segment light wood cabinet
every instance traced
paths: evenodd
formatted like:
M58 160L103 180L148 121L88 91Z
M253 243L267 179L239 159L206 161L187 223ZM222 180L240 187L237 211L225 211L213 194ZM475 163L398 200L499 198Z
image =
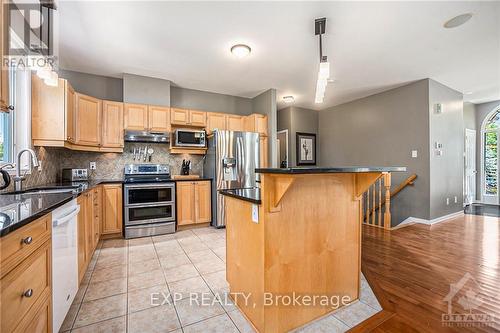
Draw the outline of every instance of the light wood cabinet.
M1 322L0 327L0 332L11 332L15 330L17 326L23 325L23 319L35 314L33 311L42 303L45 303L51 292L52 275L51 250L51 242L49 239L37 249L17 266L6 274L0 281L1 290L0 301L1 306L0 311Z
M32 139L35 145L52 146L64 146L64 142L70 139L71 142L75 142L76 138L75 121L75 107L75 93L73 89L65 79L58 79L58 86L48 86L36 75L32 75L31 85L32 87L32 96L31 100L32 106L32 122L31 127L32 135Z
M210 134L216 129L222 130L226 130L226 119L227 115L223 113L207 112L207 122L206 129L208 134Z
M99 186L94 189L93 198L93 210L94 232L94 248L97 247L101 233L101 229L102 207L102 188L103 187Z
M3 65L4 61L4 55L6 55L7 44L8 20L8 13L4 12L4 1L2 0L0 2L0 19L0 59ZM0 111L9 111L9 88L8 71L4 66L0 66Z
M132 130L143 131L147 129L148 125L148 105L141 104L137 104L125 103L124 106L124 118L125 126L124 126L126 130Z
M189 110L185 109L173 108L171 108L171 124L174 125L187 125L189 122Z
M211 181L198 181L194 183L195 189L195 223L202 223L211 222Z
M82 195L86 196L85 197L84 207L85 211L86 236L86 256L85 254L86 262L86 267L88 264L92 256L94 250L95 238L94 208L93 206L94 200L93 196L94 192L91 190Z
M170 108L166 107L154 106L149 105L148 108L148 127L150 131L159 132L170 132Z
M205 111L189 110L189 121L188 125L193 126L201 127L205 127L206 125L206 115L207 113Z
M65 91L65 111L66 117L65 121L66 131L66 139L68 142L75 143L76 141L76 126L75 122L76 104L76 94L74 90L66 80L65 86L66 84Z
M245 117L241 116L230 114L231 115L227 115L226 128L227 130L234 131L245 131L244 118Z
M20 323L12 333L52 333L52 309L51 296L49 295L45 299L37 304L31 308L29 313L24 317Z
M185 225L210 222L211 220L211 185L210 181L181 181L177 183L176 193L177 191L177 221L178 225Z
M88 248L87 241L88 227L87 218L88 220L86 205L87 207L87 198L84 193L77 198L77 204L80 206L80 210L77 216L77 235L78 269L78 281L81 282L85 273L87 265L87 258Z
M176 108L171 108L171 119L170 121L172 125L182 125L186 126L205 127L206 125L206 119L207 113L204 111L192 110Z
M260 167L263 168L267 167L268 165L268 138L263 136L260 136L259 140L260 144Z
M78 93L76 93L76 114L75 118L76 124L76 144L87 146L99 146L101 141L101 117L102 101L93 97Z
M101 143L102 147L107 148L124 147L124 132L123 107L123 103L110 101L103 101L102 116L102 141Z
M123 224L122 217L122 188L121 184L103 184L102 187L102 209L101 230L101 234L108 234L121 233Z
M245 131L254 132L256 132L262 135L266 136L268 135L268 131L267 116L259 114L251 114L253 115L246 116L244 121Z

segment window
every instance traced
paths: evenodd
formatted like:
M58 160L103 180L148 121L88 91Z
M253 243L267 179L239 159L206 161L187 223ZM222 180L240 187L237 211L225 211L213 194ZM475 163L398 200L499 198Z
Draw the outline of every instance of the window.
M9 90L11 104L14 106L14 110L9 113L0 113L0 165L11 163L15 163L16 152L20 150L31 146L31 74L29 70L11 70L9 73ZM23 170L29 171L30 164L28 156L24 156L21 164ZM14 168L4 168L10 170Z
M483 141L483 182L484 186L483 191L485 195L496 196L498 195L498 173L499 155L498 157L499 149L500 125L500 110L496 110L487 120L484 126Z

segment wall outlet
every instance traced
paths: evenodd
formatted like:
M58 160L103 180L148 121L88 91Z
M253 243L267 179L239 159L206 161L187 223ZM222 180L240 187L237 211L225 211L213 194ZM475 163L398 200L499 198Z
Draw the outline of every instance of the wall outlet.
M90 170L96 170L96 162L90 162L90 167L89 165Z
M38 168L38 172L42 172L42 160L37 161L39 162Z
M255 204L252 204L252 221L257 224L259 223L259 206Z
M446 205L449 205L450 201L449 198L446 198Z
M458 199L457 196L454 196L454 203L458 203Z
M417 158L418 156L418 151L416 150L412 150L411 155L412 158Z

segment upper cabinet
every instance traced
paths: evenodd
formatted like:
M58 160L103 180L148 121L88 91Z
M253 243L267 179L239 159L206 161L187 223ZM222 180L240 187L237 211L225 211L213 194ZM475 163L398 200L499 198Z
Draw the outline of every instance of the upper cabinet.
M102 116L102 139L101 141L102 147L108 148L119 147L124 147L124 142L123 107L123 103L110 101L103 101Z
M227 130L232 131L245 131L244 121L244 117L242 116L230 114L227 117L226 128Z
M150 131L157 132L170 132L170 108L166 107L154 106L149 105L148 108L148 127Z
M64 146L64 141L69 141L73 142L76 140L75 125L75 95L74 91L66 80L60 78L57 86L48 86L37 75L32 75L32 96L31 100L32 104L32 138L35 145Z
M206 129L208 134L210 134L216 129L222 130L226 130L226 119L227 115L223 113L207 112L207 120Z
M256 132L261 134L262 135L267 136L268 134L267 116L259 114L251 114L253 115L246 116L245 119L245 131Z
M150 105L124 103L124 108L125 129L128 130L144 131L167 132L170 130L170 108L168 107L154 106Z
M0 66L0 111L9 111L9 100L8 71L3 67L5 66ZM4 61L4 55L6 55L7 43L7 33L8 29L7 24L7 13L4 13L4 2L0 1L0 38L0 59L3 65Z
M93 97L77 93L76 94L76 111L75 115L76 127L76 144L87 146L99 146L101 141L101 117L102 101Z
M148 105L140 104L136 104L124 103L124 109L125 129L130 130L135 130L142 131L147 130L148 124Z
M171 118L170 120L172 125L178 125L200 127L206 127L206 120L207 114L205 111L191 110L175 108L171 108Z

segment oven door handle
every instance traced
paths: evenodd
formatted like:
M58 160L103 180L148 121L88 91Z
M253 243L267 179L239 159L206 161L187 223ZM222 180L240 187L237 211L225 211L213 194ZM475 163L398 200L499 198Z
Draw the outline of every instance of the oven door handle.
M172 199L172 201L166 201L150 203L144 203L130 204L126 204L125 207L128 208L137 208L154 207L171 206L175 205L175 203Z
M150 184L144 185L146 184L131 185L127 184L125 185L125 189L141 189L160 188L174 188L175 186L174 182L169 184Z

